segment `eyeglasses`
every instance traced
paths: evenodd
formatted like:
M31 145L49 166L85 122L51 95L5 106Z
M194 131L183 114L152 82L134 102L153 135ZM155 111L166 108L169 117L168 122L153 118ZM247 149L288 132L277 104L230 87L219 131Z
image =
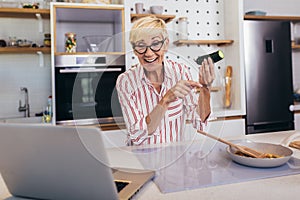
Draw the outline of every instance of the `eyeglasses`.
M139 44L137 45L133 44L133 48L137 53L142 54L146 53L147 49L150 48L153 52L157 52L160 51L163 45L165 40L166 40L166 38L161 41L154 42L150 45L148 46L143 44Z

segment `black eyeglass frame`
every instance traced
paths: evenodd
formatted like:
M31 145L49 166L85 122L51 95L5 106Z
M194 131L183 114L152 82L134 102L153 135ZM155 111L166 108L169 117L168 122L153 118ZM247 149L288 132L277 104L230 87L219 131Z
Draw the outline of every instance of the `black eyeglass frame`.
M156 52L160 51L164 43L167 38L162 39L164 40L158 41L157 42L150 44L152 45L145 46L145 51L144 52L140 52L135 49L136 45L137 46L139 45L132 44L132 46L135 52L137 52L139 54L145 54L147 52L148 48L152 50L150 51ZM153 44L158 44L156 43L161 43L161 47L157 50L154 50L150 47L153 46Z

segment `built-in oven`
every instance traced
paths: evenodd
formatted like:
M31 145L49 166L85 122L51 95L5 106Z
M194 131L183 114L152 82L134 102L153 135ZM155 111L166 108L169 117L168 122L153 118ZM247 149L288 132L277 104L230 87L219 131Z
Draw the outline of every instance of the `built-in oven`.
M53 113L56 124L80 124L78 125L110 123L122 122L123 118L116 90L115 88L117 77L125 71L125 55L59 55L55 57L54 78L54 87L55 92L54 99L54 109Z

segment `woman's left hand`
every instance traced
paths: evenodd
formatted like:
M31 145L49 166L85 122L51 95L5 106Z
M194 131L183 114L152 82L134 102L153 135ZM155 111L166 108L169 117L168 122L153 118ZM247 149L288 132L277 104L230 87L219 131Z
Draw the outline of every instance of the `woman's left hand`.
M214 80L215 78L214 64L211 58L209 56L208 59L204 59L201 66L200 65L199 76L199 83L204 86L210 86Z

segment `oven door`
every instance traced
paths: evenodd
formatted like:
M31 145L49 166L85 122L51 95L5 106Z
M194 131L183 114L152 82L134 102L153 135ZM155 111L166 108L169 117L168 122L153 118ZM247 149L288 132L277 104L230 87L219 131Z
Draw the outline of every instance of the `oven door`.
M117 77L125 71L125 65L111 65L105 66L97 64L92 64L89 66L85 64L81 66L71 66L67 67L55 66L55 104L56 124L86 124L109 123L118 122L122 121L122 113L118 99L117 92L115 88Z

